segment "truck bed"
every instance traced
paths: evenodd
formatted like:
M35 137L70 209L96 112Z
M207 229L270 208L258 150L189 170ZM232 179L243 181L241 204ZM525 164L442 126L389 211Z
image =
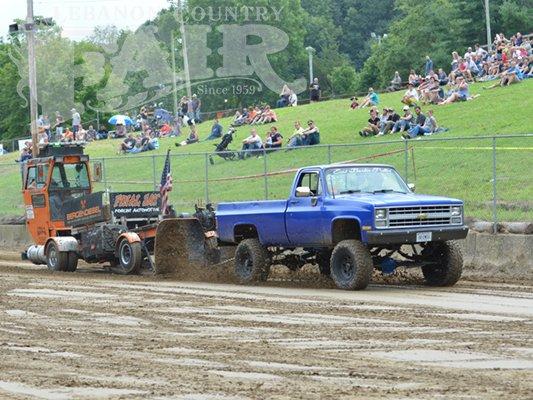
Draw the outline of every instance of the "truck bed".
M281 245L286 245L289 243L285 226L285 212L287 208L288 200L275 200L273 201L263 201L220 203L218 205L216 213L217 224L219 239L224 242L234 242L234 227L238 225L252 225L258 227L260 241Z

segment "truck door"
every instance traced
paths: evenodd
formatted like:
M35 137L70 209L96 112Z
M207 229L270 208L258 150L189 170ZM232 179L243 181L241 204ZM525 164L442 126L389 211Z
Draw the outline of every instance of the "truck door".
M288 201L286 216L286 230L290 242L299 245L314 245L321 244L324 240L322 226L323 192L323 188L319 170L303 171L299 176L295 188ZM310 188L310 196L306 197L297 197L296 190L299 188Z

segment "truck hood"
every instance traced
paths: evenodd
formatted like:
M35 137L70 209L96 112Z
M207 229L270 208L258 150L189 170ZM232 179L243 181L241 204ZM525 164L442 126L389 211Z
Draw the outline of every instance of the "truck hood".
M454 204L463 205L462 201L457 199L435 196L411 193L379 193L375 194L365 193L356 193L356 194L336 196L335 201L340 201L349 203L353 203L351 202L370 204L376 207L407 206L441 205Z

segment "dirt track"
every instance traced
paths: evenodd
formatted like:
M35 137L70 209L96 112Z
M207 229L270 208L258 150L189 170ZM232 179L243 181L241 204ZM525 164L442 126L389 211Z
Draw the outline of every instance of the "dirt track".
M318 287L313 282L288 284L277 282L255 287L224 284L181 282L143 277L118 277L88 269L72 274L54 274L9 262L0 262L0 301L0 398L35 398L50 399L87 398L145 398L211 400L244 399L405 399L441 398L446 399L513 399L533 397L533 287L526 284L497 284L462 281L455 288L433 289L412 285L372 285L364 292L346 292Z

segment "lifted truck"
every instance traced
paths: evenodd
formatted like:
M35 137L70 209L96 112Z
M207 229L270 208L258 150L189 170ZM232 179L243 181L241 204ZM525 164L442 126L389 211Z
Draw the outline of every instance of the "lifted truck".
M363 164L359 165L331 165L302 168L297 172L288 200L223 203L218 205L216 216L219 241L222 245L237 245L235 253L235 274L242 283L266 280L272 263L284 264L294 270L308 263L317 263L322 274L331 276L338 288L353 290L364 289L369 284L374 268L386 273L393 273L396 267L421 267L426 283L433 286L452 286L458 281L462 273L463 261L459 246L453 241L467 237L468 229L464 224L463 202L457 199L415 194L392 166Z

